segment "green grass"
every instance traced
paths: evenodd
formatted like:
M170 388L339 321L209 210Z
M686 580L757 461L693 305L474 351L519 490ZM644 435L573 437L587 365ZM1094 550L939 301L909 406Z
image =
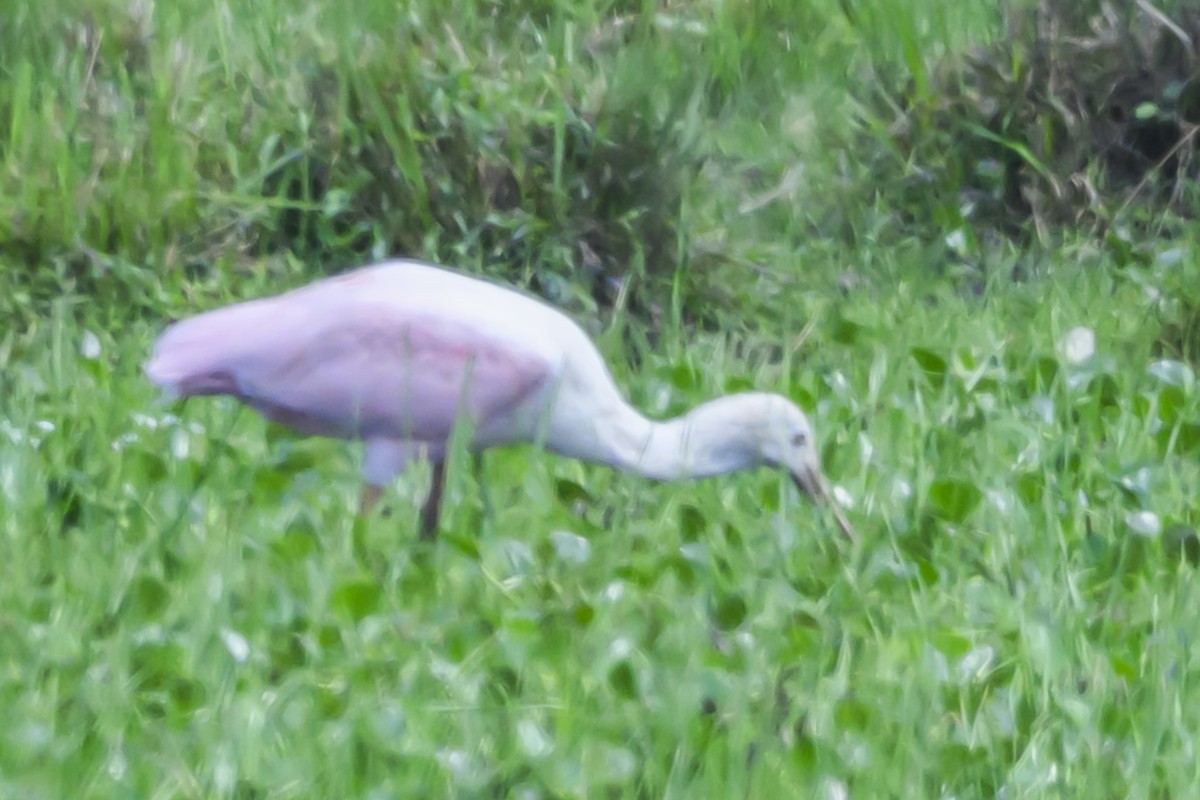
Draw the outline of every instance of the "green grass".
M1150 510L1164 529L1193 524L1197 404L1193 377L1182 365L1151 367L1158 324L1138 309L1154 271L1114 277L1100 263L1058 267L1056 278L964 298L896 271L843 301L801 292L805 311L821 321L784 370L762 345L738 357L728 336L668 345L620 377L640 405L661 414L744 384L787 390L813 410L832 478L848 496L863 545L847 549L831 524L770 473L662 486L525 450L492 453L485 474L497 515L489 526L468 470L454 470L442 542L431 549L416 542L414 512L424 475L403 482L392 497L393 518L352 519L357 472L351 447L274 435L256 416L227 402L193 402L179 415L157 404L136 370L154 326L95 332L99 358L81 351L91 313L56 313L13 342L6 432L0 443L6 578L0 586L0 704L11 722L0 734L0 772L8 795L262 797L463 795L624 796L837 795L839 785L860 796L1187 796L1197 781L1186 739L1197 724L1195 533L1138 534L1128 516ZM1095 329L1097 355L1082 366L1065 362L1056 345L1077 324Z
M896 798L1191 797L1200 783L1191 743L1200 720L1196 511L1200 418L1196 381L1197 238L1122 238L1025 253L894 241L888 197L856 207L853 158L835 147L863 69L925 69L914 54L950 50L987 33L993 7L931 2L894 24L903 3L846 3L667 5L652 26L636 3L522 3L501 14L487 4L413 5L418 50L395 54L412 79L355 32L392 30L395 7L222 3L155 10L147 37L136 5L92 4L98 68L75 42L89 23L53 4L25 5L0 32L0 286L0 719L0 798L575 797L892 797ZM488 454L482 488L460 459L453 465L440 542L418 543L414 522L428 475L418 469L389 493L390 517L354 518L360 453L344 443L294 438L227 400L161 404L139 370L164 319L293 285L322 270L367 259L377 246L493 270L550 290L546 272L567 278L558 300L582 315L636 405L661 417L723 392L755 387L786 392L812 413L831 479L862 539L856 548L772 472L663 486L523 448ZM607 75L610 107L638 111L685 98L662 146L701 161L652 228L678 236L667 263L650 266L634 247L627 279L639 287L653 269L674 289L612 314L592 312L567 230L598 212L581 193L597 165L563 158L574 100ZM440 163L398 109L326 108L342 129L303 132L298 120L312 65L360 101L388 86L459 87L449 106L471 124ZM537 195L536 209L516 222L465 197L462 228L442 220L462 148L482 141ZM268 193L263 180L282 153L295 165L340 143L325 199ZM468 54L494 49L490 87L456 81L450 29ZM633 20L630 48L584 57L582 43L623 15ZM499 119L561 134L527 150L519 138L484 141ZM1095 355L1075 363L1063 347L1075 327L1094 331ZM515 255L494 234L524 225L536 242ZM371 183L380 139L400 172ZM644 233L635 203L613 230ZM656 141L623 122L610 141Z

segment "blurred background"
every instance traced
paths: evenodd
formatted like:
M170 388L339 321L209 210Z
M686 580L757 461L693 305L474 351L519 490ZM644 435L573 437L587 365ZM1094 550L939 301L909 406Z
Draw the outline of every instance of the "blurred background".
M174 0L0 0L0 717L0 796L23 797L931 797L1186 797L1195 791L1195 562L1200 411L1193 374L1200 349L1196 136L1200 119L1200 9L1186 0L475 0ZM867 540L851 553L771 475L665 487L519 450L489 460L496 526L483 525L478 488L465 470L452 479L448 534L435 550L416 546L412 510L424 472L396 487L392 520L354 521L357 455L343 443L297 440L230 404L161 405L139 372L155 335L168 320L392 256L416 257L513 282L565 309L589 328L638 407L664 417L721 392L755 387L786 392L813 415L838 496Z

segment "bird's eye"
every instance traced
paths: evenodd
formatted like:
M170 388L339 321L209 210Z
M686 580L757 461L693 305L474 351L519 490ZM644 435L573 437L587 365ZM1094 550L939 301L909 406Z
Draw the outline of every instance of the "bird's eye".
M806 434L802 432L798 432L793 435L791 442L792 446L797 447L802 447L806 444L807 440Z

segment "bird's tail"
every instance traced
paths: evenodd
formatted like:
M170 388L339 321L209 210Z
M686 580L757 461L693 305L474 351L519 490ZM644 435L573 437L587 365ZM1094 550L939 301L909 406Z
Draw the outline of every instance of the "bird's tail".
M192 396L236 393L237 387L234 367L246 350L263 332L265 323L263 310L248 303L216 310L174 323L165 330L155 344L153 354L144 367L147 378L173 398Z

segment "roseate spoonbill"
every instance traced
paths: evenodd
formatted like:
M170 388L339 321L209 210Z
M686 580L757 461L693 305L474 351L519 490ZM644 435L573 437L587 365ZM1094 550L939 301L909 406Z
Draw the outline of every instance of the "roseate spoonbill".
M318 281L280 295L223 307L173 324L160 336L146 369L149 379L176 396L230 395L277 422L306 434L365 441L365 464L361 511L370 510L384 487L419 457L433 462L433 484L421 513L422 538L436 536L448 441L455 423L465 417L472 427L470 446L474 452L505 444L538 443L558 454L612 466L660 480L711 476L761 466L784 467L802 491L818 501L827 496L811 424L799 408L779 394L739 393L703 403L678 419L651 422L623 399L597 349L579 326L561 312L515 290L484 280L414 261L389 261ZM829 503L840 529L853 540L853 530L836 504Z

